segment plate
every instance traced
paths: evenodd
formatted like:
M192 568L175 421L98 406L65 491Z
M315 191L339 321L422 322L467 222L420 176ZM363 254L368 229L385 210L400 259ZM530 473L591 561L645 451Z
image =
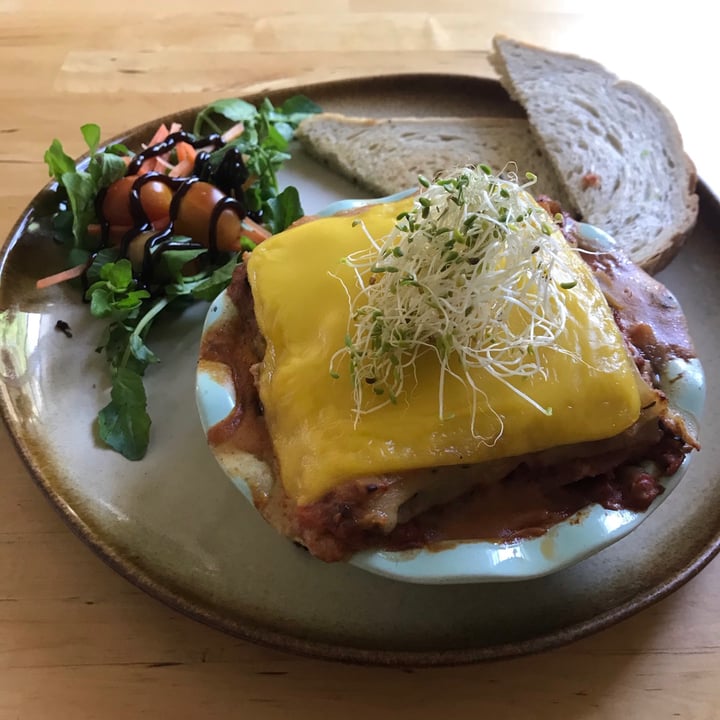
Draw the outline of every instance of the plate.
M636 531L593 557L551 576L530 580L461 586L418 586L377 577L352 566L320 564L276 534L236 490L215 461L206 444L194 400L195 364L206 306L200 305L159 328L153 347L164 363L148 371L148 395L153 424L150 452L142 462L132 463L93 442L93 418L106 399L108 384L102 359L93 352L100 330L71 289L60 286L38 294L34 280L60 263L39 222L48 209L46 191L40 193L19 219L0 255L0 404L6 423L35 480L80 536L120 573L159 599L201 621L248 640L307 655L355 662L411 666L452 664L519 655L556 646L598 630L627 617L673 591L700 570L720 550L720 445L706 442L679 487ZM267 93L275 102L300 89L328 110L370 115L437 114L440 106L447 114L517 116L522 114L493 80L461 76L407 75L353 80ZM685 308L702 362L709 380L701 438L714 438L720 429L720 397L711 379L720 376L719 251L714 230L720 220L720 204L707 187L701 185L701 214L698 227L678 258L661 277ZM308 212L356 191L302 160L296 166ZM159 121L155 120L129 133L128 143L147 137ZM54 328L59 319L71 325L71 339Z

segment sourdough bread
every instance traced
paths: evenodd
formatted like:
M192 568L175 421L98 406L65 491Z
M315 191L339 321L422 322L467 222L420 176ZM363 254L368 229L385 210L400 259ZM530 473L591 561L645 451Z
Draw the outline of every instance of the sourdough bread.
M621 81L598 63L575 56L546 50L503 37L495 37L491 61L508 93L524 107L536 137L563 183L572 205L584 221L599 226L612 235L632 260L650 272L656 272L671 260L696 222L698 210L695 168L684 151L680 133L671 114L654 96L635 84Z
M369 192L379 196L389 195L418 185L418 174L431 179L437 175L469 164L487 164L497 173L511 162L516 164L518 177L522 180L528 170L538 177L537 183L529 189L533 194L548 194L567 206L569 199L550 164L534 138L528 123L524 118L454 117L374 119L347 116L335 113L322 113L303 120L295 134L306 152Z

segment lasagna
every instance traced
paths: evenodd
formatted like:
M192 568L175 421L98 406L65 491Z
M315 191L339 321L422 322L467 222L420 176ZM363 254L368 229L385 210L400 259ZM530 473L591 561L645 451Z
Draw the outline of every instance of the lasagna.
M680 307L670 292L615 251L584 251L576 246L572 221L548 200L537 204L521 186L497 182L503 199L514 195L528 211L513 218L493 204L489 227L510 228L501 241L521 246L517 235L531 216L537 238L524 238L523 263L530 254L534 276L523 270L502 293L503 306L465 309L460 315L472 318L461 340L493 361L471 363L452 349L458 346L446 324L430 341L413 322L420 311L401 307L399 284L386 292L384 310L370 296L385 278L423 286L417 271L389 260L406 256L408 219L417 225L435 212L426 192L402 202L369 206L355 214L311 220L280 233L256 248L236 271L228 293L236 313L205 336L200 361L231 367L236 397L234 412L208 431L209 443L251 486L255 505L274 527L324 561L345 560L360 550L435 547L479 538L507 542L539 534L595 501L608 507L644 510L663 489L661 479L675 472L688 452L699 447L692 428L670 407L657 379L669 357L693 358L694 352ZM401 385L380 384L376 365L361 373L361 362L372 349L388 354L389 341L377 341L377 321L370 325L360 350L352 328L370 312L388 317L397 304L400 325L422 350L404 364L404 344L395 354L393 376ZM475 264L467 237L479 213L465 206L463 226L441 227L443 248L454 237L469 265ZM503 277L515 260L502 249L496 256L481 255L488 290L497 292L490 270ZM503 365L496 362L502 327L510 327L514 344ZM544 345L536 331L553 311L560 320ZM431 267L445 273L453 249ZM457 293L476 291L453 277ZM537 250L552 242L553 258ZM449 312L441 302L438 312L445 321ZM534 292L535 305L523 300ZM365 265L350 260L370 257ZM441 293L451 302L453 290Z

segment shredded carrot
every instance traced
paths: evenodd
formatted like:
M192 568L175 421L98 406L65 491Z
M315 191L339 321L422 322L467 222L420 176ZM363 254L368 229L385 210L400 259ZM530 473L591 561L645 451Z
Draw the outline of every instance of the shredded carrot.
M194 163L187 158L183 158L185 159L180 160L176 166L170 170L169 175L171 177L186 177L192 174L193 167Z
M147 144L143 145L143 148L147 148L164 141L170 133L169 129L163 122L158 128L155 133ZM140 175L157 170L158 162L158 158L150 158L141 165L137 175Z
M232 126L222 134L221 139L226 143L230 142L235 139L241 136L244 131L244 125L241 121Z
M156 171L172 170L174 166L169 162L167 160L168 155L157 156L155 159L156 163L156 168L155 166Z
M165 140L170 133L169 128L163 122L158 128L155 133L147 144L146 147L154 145Z
M176 146L176 151L178 163L179 163L186 159L187 155L186 147L189 147L187 143L178 143Z
M254 221L247 217L244 217L241 222L242 227L244 232L244 236L257 243L261 242L271 236L273 234L265 228Z
M138 170L137 174L140 175L146 174L154 171L157 165L156 158L149 158L143 162Z
M188 143L184 143L179 143L176 147L178 162L182 162L184 160L189 160L193 165L197 155L197 151L193 146Z
M55 274L37 280L36 285L36 289L44 289L52 286L81 276L89 266L89 262L85 262L72 268L67 269Z

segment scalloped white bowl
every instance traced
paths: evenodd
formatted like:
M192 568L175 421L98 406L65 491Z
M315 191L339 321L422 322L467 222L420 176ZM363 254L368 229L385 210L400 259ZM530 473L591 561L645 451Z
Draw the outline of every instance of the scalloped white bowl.
M542 536L508 543L484 541L465 541L444 548L403 551L365 551L355 554L348 562L366 571L401 581L425 584L473 583L524 580L553 573L581 561L619 540L639 526L674 490L686 472L691 456L687 456L677 472L663 480L664 492L656 498L646 511L610 510L594 503L551 528ZM691 426L697 427L705 399L705 378L699 359L669 361L661 380L661 387L674 407L682 413ZM229 368L200 361L196 376L196 399L204 431L225 418L235 407L235 393ZM221 293L209 309L203 330L204 334L218 322L225 321L236 312L226 293ZM218 461L235 485L252 504L252 493L246 480L223 457L216 455ZM580 224L580 231L595 245L612 245L612 239L597 228ZM361 204L381 201L345 200L328 207L322 214L331 214Z

